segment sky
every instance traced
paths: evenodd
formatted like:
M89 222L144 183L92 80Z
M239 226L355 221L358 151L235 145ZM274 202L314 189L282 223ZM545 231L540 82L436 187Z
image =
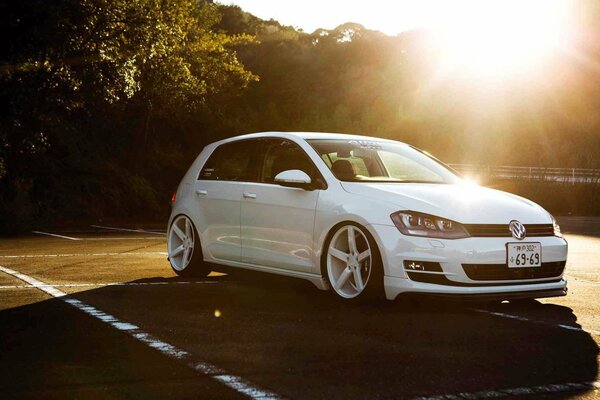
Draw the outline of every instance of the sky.
M236 4L246 11L264 19L274 19L286 25L291 25L310 33L319 28L332 29L345 22L354 22L362 24L367 28L381 31L389 35L395 35L401 32L422 27L437 27L450 24L459 25L467 19L471 19L482 12L493 16L496 9L501 8L505 15L518 16L523 5L537 15L544 15L548 9L555 9L560 0L392 0L301 0L217 0L224 4Z
M264 19L274 19L284 24L298 27L309 33L318 28L332 29L345 22L357 22L370 29L379 30L390 35L395 35L403 31L412 29L435 18L428 10L437 3L443 2L431 0L377 0L361 1L327 0L219 0L224 4L236 4L246 11Z

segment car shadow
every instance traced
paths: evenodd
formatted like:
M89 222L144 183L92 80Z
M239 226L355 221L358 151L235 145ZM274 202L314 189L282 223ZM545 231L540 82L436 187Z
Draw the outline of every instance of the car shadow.
M198 279L176 278L156 278L131 281L137 285L103 287L71 295L120 319L137 325L146 331L207 361L289 398L410 398L426 395L440 395L575 382L595 381L598 373L598 346L589 333L558 328L557 323L576 326L577 317L569 307L534 302L521 310L510 304L495 305L497 312L526 313L549 323L535 323L473 311L474 304L422 298L404 298L394 302L346 303L304 281L278 276L217 267L216 270L227 274ZM57 300L48 300L0 312L0 340L4 373L0 375L0 388L6 393L28 387L83 385L98 387L130 379L137 382L126 387L155 398L143 383L169 381L177 374L169 372L159 353L135 355L140 349L121 333L102 323L95 323L93 333L89 329L90 317ZM185 389L176 386L175 397L185 397ZM127 397L115 391L110 393L114 398ZM575 397L574 393L562 393L562 398Z
M186 366L170 359L135 339L78 310L58 298L0 310L0 387L1 397L7 399L161 399L169 398L197 399L200 392L207 398L240 399L245 397L209 379L200 379L196 373ZM94 289L101 297L104 289ZM36 289L19 289L28 292Z

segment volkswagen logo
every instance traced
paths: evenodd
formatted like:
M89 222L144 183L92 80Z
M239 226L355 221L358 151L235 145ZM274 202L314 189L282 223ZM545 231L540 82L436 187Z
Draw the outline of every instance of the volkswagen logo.
M525 238L526 234L526 230L524 225L520 222L516 220L514 220L509 223L509 229L512 234L513 237L519 240L521 240Z

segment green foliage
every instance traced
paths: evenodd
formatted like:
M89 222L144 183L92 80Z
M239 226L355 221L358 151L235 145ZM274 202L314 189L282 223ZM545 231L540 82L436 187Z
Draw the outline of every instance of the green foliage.
M115 217L164 218L168 211L168 197L190 163L206 143L245 132L276 130L303 130L348 132L393 138L419 146L448 162L600 168L600 121L597 111L600 104L599 52L592 37L600 38L599 7L589 0L582 1L579 40L538 76L514 77L495 85L484 85L461 72L440 74L440 57L431 32L413 30L391 38L353 22L309 33L273 21L264 21L234 6L217 5L210 0L32 0L0 3L0 125L0 223L4 228L67 218ZM576 192L591 200L589 187ZM572 205L589 211L591 202ZM543 198L545 188L531 194Z
M0 32L4 38L0 55L0 194L5 224L17 224L39 217L81 216L113 210L123 212L122 203L132 204L141 199L137 212L157 210L156 205L175 180L175 174L169 184L158 167L166 168L171 174L180 172L174 161L168 167L161 161L162 153L179 152L181 159L189 159L189 153L199 150L186 148L186 134L191 137L189 126L190 116L199 115L210 108L211 98L235 96L257 77L244 69L231 48L254 40L250 35L230 35L211 29L222 18L217 7L209 2L189 0L62 0L52 1L32 0L24 2L7 2L0 4ZM106 180L111 166L118 166L122 185L112 185L119 180ZM12 214L10 210L22 203L24 214ZM23 182L29 182L28 190L23 190Z

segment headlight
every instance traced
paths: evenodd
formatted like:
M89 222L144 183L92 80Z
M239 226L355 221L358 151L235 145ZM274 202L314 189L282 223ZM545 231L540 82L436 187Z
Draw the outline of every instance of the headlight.
M427 237L446 239L456 239L470 237L464 226L456 222L446 219L426 214L410 211L400 211L390 215L395 226L405 235Z
M558 237L562 237L562 233L561 232L560 227L554 217L552 215L552 220L553 226L554 236Z

